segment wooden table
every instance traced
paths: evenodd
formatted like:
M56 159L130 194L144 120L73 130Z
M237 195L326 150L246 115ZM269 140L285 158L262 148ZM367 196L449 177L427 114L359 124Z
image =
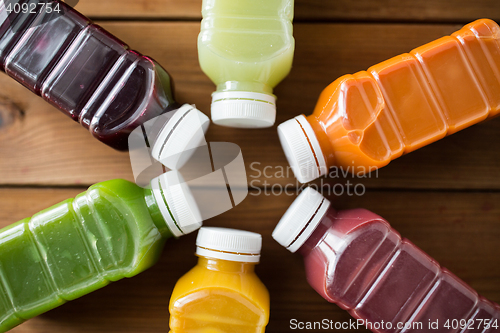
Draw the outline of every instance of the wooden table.
M349 180L367 187L364 196L329 196L337 209L364 207L382 215L402 234L490 300L500 303L500 153L500 118L473 127L395 161L370 178ZM435 1L393 0L297 0L295 26L296 50L293 71L274 91L278 97L278 124L298 114L311 112L322 89L339 76L365 69L374 64L457 30L464 24L482 17L488 17L500 22L500 0L439 0ZM0 78L0 227L5 226L85 190L90 184L114 178L133 180L128 155L114 151L95 140L78 125L3 74ZM207 221L205 225L241 228L263 234L263 256L257 272L271 293L271 317L267 332L290 332L290 319L317 321L324 319L343 322L351 318L349 314L324 300L307 284L301 258L288 252L271 238L271 231L296 195L268 195L274 184L287 185L295 193L298 185L292 175L284 176L276 172L287 164L278 141L275 128L260 130L242 130L211 126L209 141L231 141L241 146L251 187L248 198L233 210ZM196 233L168 243L158 265L134 278L122 280L29 321L12 332L168 332L168 301L176 280L197 262L194 255ZM195 104L207 114L214 86L198 67L196 44L200 23L201 0L81 0L76 8L128 43L131 47L151 56L166 67L175 79L178 100ZM325 182L346 184L347 179L339 178Z

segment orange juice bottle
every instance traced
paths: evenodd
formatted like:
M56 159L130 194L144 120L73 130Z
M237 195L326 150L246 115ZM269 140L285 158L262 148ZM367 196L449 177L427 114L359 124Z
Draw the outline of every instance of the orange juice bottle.
M198 264L177 282L170 300L170 333L221 333L225 332L238 333L253 333L264 332L269 319L269 294L266 288L254 272L255 265L259 262L262 239L260 234L244 231L224 228L204 227L199 231L196 243L197 247Z
M481 121L494 117L500 112L500 27L491 20L481 19L467 25L457 32L417 48L409 53L400 55L355 74L342 76L327 87L322 93L312 115L306 117L302 115L281 124L277 129L287 158L298 180L303 183L325 175L332 166L345 168L357 174L371 171L384 166L396 158Z

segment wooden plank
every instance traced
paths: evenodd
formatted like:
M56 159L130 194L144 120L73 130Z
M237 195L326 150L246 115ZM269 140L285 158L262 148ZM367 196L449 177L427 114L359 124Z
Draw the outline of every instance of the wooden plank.
M159 18L182 19L196 19L201 18L201 0L184 0L180 2L173 0L109 0L105 1L87 0L81 0L74 8L89 17L94 18Z
M478 18L487 17L494 19L500 19L500 3L495 0L481 0L477 1L461 0L414 1L408 0L389 0L377 1L363 0L355 1L343 0L335 1L313 0L296 0L295 5L295 18L297 22L306 20L315 21L350 20L361 21L380 21L384 20L393 21L446 22L465 22L474 20ZM87 15L94 18L154 18L177 19L192 19L197 20L201 19L201 0L184 0L180 2L172 0L109 0L105 1L91 0L81 0L75 8Z
M500 259L498 247L500 232L500 193L481 193L382 191L371 190L361 197L329 197L337 209L366 208L386 218L394 228L490 300L500 303ZM149 270L131 279L125 279L29 321L12 331L18 333L39 332L156 332L168 330L168 301L176 280L194 265L195 233L168 242L159 263ZM315 321L326 318L335 322L344 322L351 318L348 313L322 299L307 283L302 261L299 255L293 255L276 243L271 236L272 231L280 218L294 199L294 195L268 196L253 191L243 203L227 213L206 221L206 225L236 228L258 232L263 235L263 247L262 262L257 268L257 273L271 293L271 318L267 332L289 332L289 320ZM0 228L21 219L62 200L76 195L80 189L61 189L5 188L0 190Z
M327 1L317 0L309 1L296 1L295 11L297 19L302 20L326 21L333 20L354 20L377 21L412 21L427 22L431 21L436 22L463 22L472 21L478 18L489 17L498 20L500 12L498 11L500 4L494 0L489 0L479 1L478 3L465 0L453 1L446 0L428 1L417 1L405 0L401 1L395 0L373 1L368 0L354 1L345 0L339 1Z
M115 178L132 179L128 155L114 151L96 141L82 128L3 74L0 77L0 111L4 119L12 119L0 126L0 184L87 185L100 181ZM295 34L297 42L297 49L292 73L274 90L278 98L278 124L301 113L311 113L321 90L337 77L365 69L371 65L459 29L459 25L310 24L297 24ZM356 182L372 188L453 188L500 189L500 155L491 143L500 141L500 120L496 119L473 127L394 161L369 179L357 179ZM136 49L155 58L170 71L175 80L178 101L192 103L208 114L214 86L201 70L198 63L196 45L199 23L136 23L107 22L104 26ZM276 128L257 130L233 129L212 125L208 135L209 141L227 141L237 143L242 149L250 182L257 187L275 184L297 186L291 171L284 177L281 171L287 164L276 134ZM328 185L345 180L341 177L327 180ZM20 109L24 116L4 116L12 113L17 114ZM146 33L155 30L155 36Z

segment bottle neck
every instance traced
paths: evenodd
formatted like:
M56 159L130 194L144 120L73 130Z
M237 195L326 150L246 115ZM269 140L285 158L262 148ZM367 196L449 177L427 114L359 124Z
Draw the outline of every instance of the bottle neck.
M219 259L204 257L199 255L198 264L199 265L209 270L230 273L250 273L254 272L254 270L256 263L242 262L231 261Z
M145 201L152 219L155 225L161 234L165 238L169 238L173 236L173 234L170 230L164 218L163 217L161 212L154 197L152 190L147 187L144 191L144 195Z
M322 217L320 222L313 232L304 243L297 251L299 253L304 257L311 253L312 250L324 239L326 234L332 226L333 222L332 216L336 214L335 209L329 209L326 214Z
M311 126L316 136L317 140L319 144L325 160L328 169L335 166L335 160L334 151L331 145L330 140L326 131L326 125L321 121L314 114L306 117L306 119ZM328 172L328 170L325 171Z
M273 95L273 88L270 86L262 83L256 82L250 82L230 81L226 81L226 82L218 84L216 92L240 91L260 93L268 94Z

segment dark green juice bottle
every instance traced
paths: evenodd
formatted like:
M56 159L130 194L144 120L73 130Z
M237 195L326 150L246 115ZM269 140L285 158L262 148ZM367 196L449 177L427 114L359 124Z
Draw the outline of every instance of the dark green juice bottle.
M96 184L74 198L65 201L0 230L0 331L4 332L26 320L107 285L111 282L140 273L155 263L167 238L180 236L195 230L201 226L201 216L190 192L186 185L179 182L176 173L170 172L152 180L150 189L144 189L126 180L112 180Z

